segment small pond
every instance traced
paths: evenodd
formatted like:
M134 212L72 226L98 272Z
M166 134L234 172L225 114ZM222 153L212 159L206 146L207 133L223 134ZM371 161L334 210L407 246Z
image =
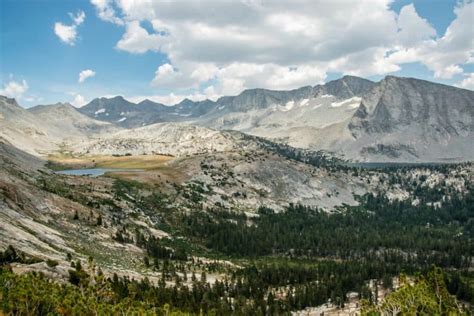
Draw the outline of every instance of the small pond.
M109 168L92 168L88 169L73 169L57 171L55 173L69 175L82 176L87 175L85 176L97 177L103 175L108 172L132 171L136 172L137 171L144 171L141 169L129 169Z

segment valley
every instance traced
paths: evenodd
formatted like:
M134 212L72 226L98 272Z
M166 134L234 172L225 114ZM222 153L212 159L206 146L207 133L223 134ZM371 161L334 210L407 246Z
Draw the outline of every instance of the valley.
M379 82L348 76L320 85L288 91L256 89L214 101L185 102L167 107L149 101L135 104L120 97L97 99L78 109L66 104L42 105L25 110L14 100L0 96L0 276L2 307L6 313L41 314L91 314L95 312L170 315L206 314L223 315L260 315L340 313L388 313L393 306L404 310L403 293L416 293L415 308L429 307L426 314L470 314L474 303L473 247L474 201L474 149L470 141L473 134L474 92L408 78L387 77ZM61 306L57 297L66 298ZM444 109L450 99L450 111Z
M77 156L56 154L58 155L48 155L47 160L50 168L59 170L64 169L96 168L135 169L151 170L162 166L173 158L169 156L157 155L115 156L97 155L83 155Z

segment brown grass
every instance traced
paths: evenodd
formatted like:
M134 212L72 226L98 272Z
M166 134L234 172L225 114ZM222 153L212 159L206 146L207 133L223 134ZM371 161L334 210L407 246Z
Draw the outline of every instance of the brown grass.
M163 167L165 163L175 158L174 157L159 155L148 155L126 156L107 156L101 155L79 156L51 155L47 158L52 164L64 167L65 168L88 168L95 167L125 169L138 169L151 170Z

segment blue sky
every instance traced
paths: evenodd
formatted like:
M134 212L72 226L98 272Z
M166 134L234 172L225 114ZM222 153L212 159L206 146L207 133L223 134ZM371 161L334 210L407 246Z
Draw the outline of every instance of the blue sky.
M25 107L58 102L73 102L77 107L99 96L123 95L133 101L148 98L170 104L187 97L194 99L215 98L221 95L236 94L246 88L261 87L275 89L287 89L317 84L348 74L379 80L388 74L420 78L474 89L473 67L474 5L469 1L462 2L446 0L402 1L374 0L355 2L343 1L295 2L247 1L243 4L238 2L178 2L111 0L54 0L1 0L0 75L0 92L15 98ZM79 83L79 74L83 71L94 74Z

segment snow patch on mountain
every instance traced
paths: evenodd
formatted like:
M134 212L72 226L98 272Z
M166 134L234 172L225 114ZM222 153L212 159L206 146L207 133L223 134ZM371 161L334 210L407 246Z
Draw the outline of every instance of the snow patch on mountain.
M339 102L335 102L331 103L331 105L332 107L336 107L347 106L351 108L356 108L359 106L362 99L359 97L351 97L353 98L346 99Z
M308 104L309 100L310 99L302 99L300 102L300 106L303 106Z

